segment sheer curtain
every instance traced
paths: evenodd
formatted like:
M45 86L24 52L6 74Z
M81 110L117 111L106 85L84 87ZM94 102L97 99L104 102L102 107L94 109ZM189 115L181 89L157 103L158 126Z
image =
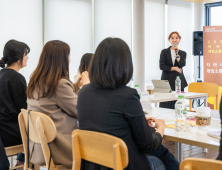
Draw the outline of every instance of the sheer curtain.
M159 68L159 62L160 54L161 50L165 48L165 0L145 0L145 73L145 79L146 85L152 85L151 79L160 79L162 71Z
M2 58L4 45L11 39L13 39L24 42L30 47L31 51L28 55L29 59L26 67L19 72L25 76L27 82L28 82L31 74L36 67L42 47L42 1L38 0L6 0L0 2L0 47L1 53L0 58Z
M131 6L132 4L131 0L95 0L95 48L97 47L100 42L104 39L108 37L115 37L123 39L129 46L131 49L131 17L132 19L131 12Z
M70 80L73 81L74 79L74 75L77 73L81 58L84 53L91 53L92 51L91 45L92 37L92 13L92 5L91 0L45 0L45 43L51 40L60 40L65 42L69 44L71 51L70 56L71 60L69 68L70 68Z

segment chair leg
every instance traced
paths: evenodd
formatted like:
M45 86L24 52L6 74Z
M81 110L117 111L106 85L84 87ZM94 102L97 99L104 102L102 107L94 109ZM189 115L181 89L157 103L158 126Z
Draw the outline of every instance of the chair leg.
M203 148L203 152L206 153L208 153L208 149L207 148Z
M34 165L34 170L40 170L40 167L38 165Z
M192 111L192 99L189 100L190 105L189 110Z

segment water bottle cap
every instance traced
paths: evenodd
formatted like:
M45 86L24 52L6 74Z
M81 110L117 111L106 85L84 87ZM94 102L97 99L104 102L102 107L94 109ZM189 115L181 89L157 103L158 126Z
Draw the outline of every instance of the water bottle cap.
M179 95L178 98L179 99L184 99L184 96L183 95Z
M135 85L135 87L139 87L139 85Z
M175 77L178 79L181 77L179 76Z

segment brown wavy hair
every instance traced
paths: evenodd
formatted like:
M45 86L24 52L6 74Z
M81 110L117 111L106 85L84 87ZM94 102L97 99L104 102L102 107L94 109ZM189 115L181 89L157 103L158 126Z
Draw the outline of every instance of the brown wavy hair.
M173 34L177 34L177 35L179 38L180 40L181 38L180 34L176 31L172 32L171 32L168 37L168 40L170 40L170 38L171 38Z
M59 80L63 78L64 78L70 81L69 78L69 63L68 58L70 53L70 49L69 45L61 41L55 40L46 43L43 48L37 67L32 74L26 91L28 99L34 98L34 92L37 92L38 98L43 97L52 97L55 93L57 89Z

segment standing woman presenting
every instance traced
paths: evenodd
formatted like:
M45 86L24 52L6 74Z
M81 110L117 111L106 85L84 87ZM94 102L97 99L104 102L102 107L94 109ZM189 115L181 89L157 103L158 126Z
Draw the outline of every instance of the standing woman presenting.
M173 32L169 35L168 39L171 44L171 45L169 48L165 49L162 50L160 55L159 66L162 71L161 80L168 80L171 87L172 91L175 91L175 81L177 76L180 76L181 84L181 91L184 91L184 89L187 85L186 79L185 79L182 68L186 65L186 52L179 49L178 46L180 42L181 38L180 34L177 32ZM174 108L174 106L176 101L171 101L169 102L161 102L159 107L175 109Z

